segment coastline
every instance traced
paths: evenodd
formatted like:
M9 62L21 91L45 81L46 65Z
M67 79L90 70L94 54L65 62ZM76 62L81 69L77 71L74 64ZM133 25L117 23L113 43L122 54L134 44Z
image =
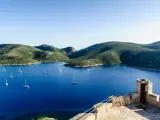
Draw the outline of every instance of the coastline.
M56 119L61 120L67 120L74 116L80 112L83 112L81 111L74 111L76 112L68 111L56 111L52 110L54 111L50 110L52 111L42 111L36 112L26 113L19 115L13 116L8 120L30 120L34 119L37 120L39 116L40 117L41 115L41 117L45 116L44 117L56 118L54 119L58 120Z
M19 64L0 64L0 66L24 66L37 64L41 64L43 62L34 62L36 63L31 63Z
M76 65L64 64L64 66L68 67L79 68L83 68L96 67L105 65L106 64L101 64L89 65L80 66Z
M102 64L88 65L82 66L74 65L76 66L68 64L64 64L64 66L76 68L87 68L92 67L105 66L107 64ZM136 69L147 70L152 71L156 71L160 72L160 69L144 68L142 67L129 66L124 64L120 64L118 65L123 65L127 67L131 67Z
M38 64L45 63L51 63L64 62L62 61L46 61L42 62L38 61L38 62L31 63L19 64L0 64L0 66L25 66Z
M0 66L23 66L34 65L44 63L53 63L64 62L62 61L46 61L42 62L36 62L32 63L18 64L0 64ZM88 68L101 66L105 66L107 64L102 64L88 65L81 66L75 65L73 65L65 63L63 66L75 68ZM123 64L124 66L128 67L132 67L132 68L144 70L155 71L160 72L160 69L145 68L140 67L130 66ZM118 64L121 65L122 65L122 64Z
M160 69L155 69L143 68L138 67L130 66L131 67L138 69L151 71L155 71L160 72Z

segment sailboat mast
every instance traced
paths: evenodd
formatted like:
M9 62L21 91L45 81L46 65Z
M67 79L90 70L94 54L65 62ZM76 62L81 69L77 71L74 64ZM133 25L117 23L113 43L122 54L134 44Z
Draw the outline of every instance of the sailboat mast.
M25 86L26 84L26 78L25 80Z

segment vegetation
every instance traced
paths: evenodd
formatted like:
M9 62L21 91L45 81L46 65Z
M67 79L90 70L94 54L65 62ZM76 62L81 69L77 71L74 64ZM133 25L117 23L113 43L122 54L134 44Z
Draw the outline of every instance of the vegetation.
M57 119L45 117L41 117L36 120L57 120Z
M45 62L49 61L49 62L58 60L59 61L64 61L68 59L68 57L62 52L56 51L52 51L54 52L38 49L39 48L24 45L10 44L4 44L6 45L2 44L4 45L0 45L0 64L29 64L41 62Z
M124 64L130 66L145 68L156 69L160 69L160 63L159 65L160 59L160 42L158 42L146 45L137 44L133 43L119 42L107 42L105 43L97 44L81 50L75 52L70 55L69 58L72 60L68 61L68 65L73 66L91 66L89 65L93 66L98 64L109 65L120 64Z
M145 68L156 69L160 69L160 42L142 45L143 44L139 44L124 42L105 42L107 43L96 44L94 45L81 50L77 51L72 47L68 47L61 49L48 45L44 45L32 47L30 46L15 44L4 44L0 45L0 64L28 64L40 62L47 62L62 61L66 62L66 66L81 67L85 67L101 65L107 65L124 64L130 66Z

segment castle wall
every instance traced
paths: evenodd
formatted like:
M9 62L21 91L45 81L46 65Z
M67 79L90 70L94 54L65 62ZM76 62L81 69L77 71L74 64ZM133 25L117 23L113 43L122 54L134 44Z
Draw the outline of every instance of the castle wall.
M94 112L92 113L82 113L77 115L73 118L70 120L97 120L105 114L111 109L112 105L112 103L99 103L93 106L94 110ZM85 117L80 117L83 116Z
M137 93L132 93L124 96L114 97L112 99L112 103L113 107L119 107L128 105L133 104L135 104L139 102L139 94Z
M73 118L69 120L96 120L96 118L95 114L91 113L81 113L77 115ZM84 117L81 117L82 116Z
M100 118L101 116L105 114L111 109L112 105L112 103L99 103L93 106L96 111L95 110L96 120Z
M148 94L147 97L147 102L158 107L160 107L160 98L158 94L151 93L153 94Z

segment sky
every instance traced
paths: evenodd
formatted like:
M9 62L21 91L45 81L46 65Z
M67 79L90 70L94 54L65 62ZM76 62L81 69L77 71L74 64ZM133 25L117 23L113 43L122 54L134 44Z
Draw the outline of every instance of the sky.
M160 0L0 0L0 43L11 43L31 45L49 44L60 48L71 46L75 47L76 49L80 49L94 44L99 43L111 41L119 41L141 43L145 44L147 43L151 43L156 41L160 41Z

